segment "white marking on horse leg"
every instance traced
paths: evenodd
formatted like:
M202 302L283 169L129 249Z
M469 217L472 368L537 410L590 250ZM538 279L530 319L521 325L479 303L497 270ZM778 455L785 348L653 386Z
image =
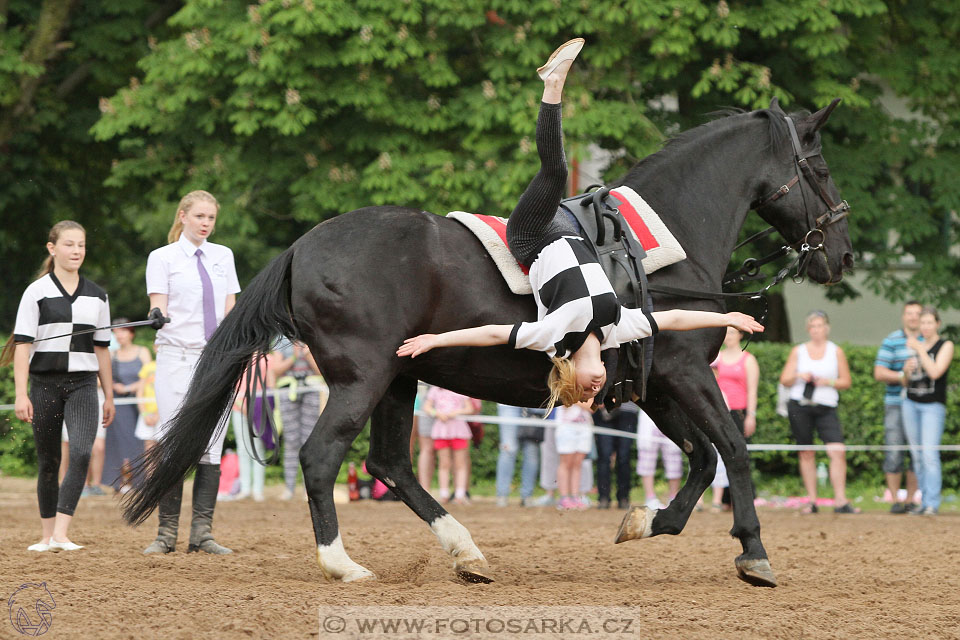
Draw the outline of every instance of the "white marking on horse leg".
M433 521L429 526L438 538L444 550L454 557L454 564L455 568L471 563L479 562L481 566L486 567L487 563L482 553L473 541L469 531L449 513Z
M324 577L329 581L338 580L346 582L367 578L377 578L373 573L355 562L349 557L344 548L339 532L333 542L328 545L317 545L317 560Z

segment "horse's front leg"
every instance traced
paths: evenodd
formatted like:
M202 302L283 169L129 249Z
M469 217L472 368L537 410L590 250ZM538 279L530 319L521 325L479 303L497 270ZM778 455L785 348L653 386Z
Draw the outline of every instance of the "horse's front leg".
M371 390L360 385L343 387L330 383L331 395L318 422L310 436L302 446L299 454L314 530L317 547L317 562L326 580L348 582L364 579L376 579L375 574L352 560L346 552L340 535L333 493L335 482L344 458L351 444L362 429L372 409Z
M394 491L400 499L430 526L445 551L453 557L453 567L458 577L466 582L489 583L493 581L488 574L488 562L474 542L468 530L443 508L420 484L413 472L408 448L417 386L416 378L398 377L392 383L374 410L371 420L370 448L367 461L367 470Z
M633 506L623 519L615 541L616 543L663 534L677 535L682 531L699 499L714 477L716 466L716 453L706 436L694 427L677 402L661 391L651 388L643 408L661 431L684 451L689 461L690 471L682 487L666 508L654 511L644 506Z
M668 379L664 385L670 387L675 398L683 397L687 399L682 408L692 421L715 445L727 468L734 514L734 524L730 534L741 541L743 552L735 561L740 578L756 586L776 586L776 581L760 537L760 525L754 503L755 494L752 480L749 455L744 438L730 415L714 377L707 366L692 371L690 375Z

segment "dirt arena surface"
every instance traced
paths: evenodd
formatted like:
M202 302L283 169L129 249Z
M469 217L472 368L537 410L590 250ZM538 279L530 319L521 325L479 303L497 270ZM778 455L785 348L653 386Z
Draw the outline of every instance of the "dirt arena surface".
M641 638L958 638L960 629L960 516L892 516L885 513L838 516L830 512L808 517L784 510L760 510L764 541L781 585L774 589L752 587L737 579L733 563L740 546L727 535L733 518L728 514L695 513L682 535L611 544L623 512L616 510L560 513L553 509L498 508L488 501L450 509L470 531L492 566L493 585L466 585L455 581L450 561L427 526L401 503L357 503L340 506L341 529L348 554L379 576L378 581L349 584L326 584L317 566L308 509L302 498L287 503L272 498L281 488L269 487L267 502L220 503L214 531L235 553L225 558L185 553L189 521L189 485L185 495L178 552L160 558L140 554L155 534L156 516L136 530L122 523L114 498L82 498L70 537L87 548L74 553L31 553L25 548L40 538L33 481L0 477L0 597L5 601L24 582L45 582L57 602L46 638L152 639L356 637L320 633L318 607L336 605L474 606L569 606L572 615L584 606L632 607L631 633L593 633L592 637ZM0 623L0 638L24 638L6 619ZM511 637L504 633L470 637ZM412 637L380 634L361 637Z

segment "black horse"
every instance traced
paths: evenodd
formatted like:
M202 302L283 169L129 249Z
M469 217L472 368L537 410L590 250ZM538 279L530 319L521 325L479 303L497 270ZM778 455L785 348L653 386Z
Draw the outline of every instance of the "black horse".
M461 224L424 211L395 206L361 208L315 226L256 276L205 348L187 395L168 433L137 465L147 481L125 498L124 515L131 524L144 522L166 492L197 464L214 430L221 427L245 367L255 353L266 353L279 334L307 343L330 388L329 401L300 455L316 539L318 562L325 578L348 581L375 576L347 556L339 534L332 489L346 452L368 419L372 419L367 470L386 484L430 526L454 561L456 575L468 581L489 581L487 563L466 529L422 489L412 471L408 450L417 379L471 396L519 406L541 407L547 399L546 378L551 362L541 353L500 347L436 349L414 360L397 358L394 350L407 337L468 327L536 319L533 297L512 294L479 241ZM650 284L717 292L746 214L753 207L793 246L807 249L806 275L823 284L838 283L853 261L843 206L820 151L819 131L838 100L815 114L787 117L774 100L769 109L728 116L686 132L632 168L616 185L630 185L656 210L687 252L688 259L653 273ZM617 541L682 531L699 496L713 479L716 462L715 443L727 467L734 508L733 536L740 538L744 552L736 560L739 577L755 585L776 585L761 539L745 442L729 415L708 364L721 347L723 329L659 334L644 410L688 455L691 471L683 488L667 508L654 512L633 509L624 521ZM655 296L655 307L724 310L721 300Z

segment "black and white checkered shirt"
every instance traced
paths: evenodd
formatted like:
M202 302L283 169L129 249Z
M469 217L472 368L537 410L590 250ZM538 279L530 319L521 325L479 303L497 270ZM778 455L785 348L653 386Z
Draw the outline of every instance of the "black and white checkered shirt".
M648 313L639 309L629 309L621 306L611 285L596 257L583 240L576 236L563 236L543 248L531 266L529 275L534 297L538 307L538 321L517 323L512 329L508 344L515 348L527 348L546 352L548 356L569 357L581 347L590 333L596 334L601 343L601 349L616 348L622 343L649 336L658 330L656 323Z
M67 293L55 275L51 272L29 285L22 296L18 311L13 338L18 342L29 342L53 336L110 324L110 316L108 296L104 290L94 283L81 276L76 291L71 295ZM31 346L30 373L98 371L99 366L94 350L94 346L107 347L110 341L110 330L104 330L77 336L68 336L36 343Z

